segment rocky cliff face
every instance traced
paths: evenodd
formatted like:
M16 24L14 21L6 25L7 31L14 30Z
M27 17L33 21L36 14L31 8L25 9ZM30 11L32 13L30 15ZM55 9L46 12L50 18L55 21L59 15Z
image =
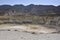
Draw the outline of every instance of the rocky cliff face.
M7 5L0 5L0 15L39 15L37 16L42 15L60 15L60 6L47 5L37 5L31 4L26 6L22 5L13 5L15 6Z
M51 25L60 26L60 16L3 16L5 17L0 16L0 24L33 24L46 25Z
M38 24L51 25L55 25L60 26L60 6L46 5L36 5L30 4L32 5L23 6L25 5L16 5L12 6L8 5L0 5L0 23L6 23L4 24L8 23L12 23L23 24L29 23L27 24Z

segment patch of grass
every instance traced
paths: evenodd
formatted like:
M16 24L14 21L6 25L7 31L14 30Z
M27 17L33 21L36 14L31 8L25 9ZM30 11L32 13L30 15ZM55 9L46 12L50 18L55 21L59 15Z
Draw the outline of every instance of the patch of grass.
M38 29L38 27L29 27L32 29Z

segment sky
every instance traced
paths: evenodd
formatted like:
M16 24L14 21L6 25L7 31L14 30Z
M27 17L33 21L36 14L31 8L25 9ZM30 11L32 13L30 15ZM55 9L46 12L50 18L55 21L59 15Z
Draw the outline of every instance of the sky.
M56 5L54 6L60 5L60 0L0 0L0 5L5 5L3 4L11 5L20 4L27 5L31 4L40 5Z

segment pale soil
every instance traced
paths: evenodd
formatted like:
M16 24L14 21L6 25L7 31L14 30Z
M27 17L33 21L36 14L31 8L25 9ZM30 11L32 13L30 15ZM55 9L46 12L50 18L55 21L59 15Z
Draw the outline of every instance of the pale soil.
M12 31L0 31L0 40L60 40L60 34L33 34L25 32Z
M55 28L51 28L40 25L29 25L31 24L26 25L22 25L10 24L3 24L1 25L0 26L0 31L4 30L8 30L15 31L13 30L22 31L29 32L42 33L55 33L60 31L60 28L56 28L55 26Z
M0 25L0 40L60 40L60 34L55 33L57 34L45 34L48 33L56 32L59 31L54 28L51 28L45 27L41 25L17 25L13 24L15 25L9 24L6 25L5 23L4 25ZM41 33L46 33L44 34L39 34ZM34 32L36 33L31 33Z

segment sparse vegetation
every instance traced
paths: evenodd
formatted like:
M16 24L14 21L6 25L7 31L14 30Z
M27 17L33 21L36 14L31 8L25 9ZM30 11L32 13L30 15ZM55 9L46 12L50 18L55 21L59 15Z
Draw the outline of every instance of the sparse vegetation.
M0 24L34 24L47 25L60 25L59 21L60 23L60 16L0 16Z
M58 7L51 5L37 5L31 4L26 6L22 5L16 5L12 6L8 5L0 5L0 24L35 24L48 25L59 25L60 27L60 6L56 6Z

